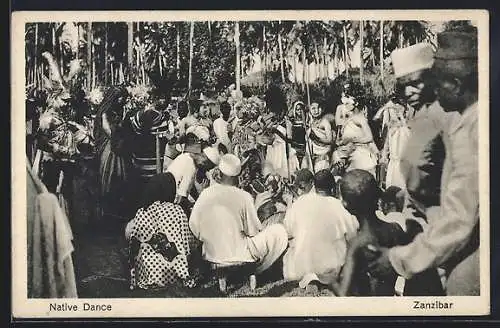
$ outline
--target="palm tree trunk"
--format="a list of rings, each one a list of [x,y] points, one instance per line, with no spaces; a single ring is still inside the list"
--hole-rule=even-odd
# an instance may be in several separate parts
[[[324,77],[325,78],[329,81],[328,65],[327,47],[327,41],[326,37],[324,37],[323,44],[323,61]]]
[[[65,72],[64,51],[63,46],[61,42],[59,42],[59,50],[60,68],[61,73],[64,77]]]
[[[38,65],[37,61],[38,53],[38,23],[35,23],[35,27],[34,46],[34,73],[35,77],[34,82],[35,82],[35,86],[38,86],[38,70],[37,65]]]
[[[139,67],[140,69],[140,58],[139,54],[140,52],[139,45],[137,45],[136,48],[136,80],[136,84],[139,84],[140,80]]]
[[[364,23],[362,20],[360,23],[360,79],[361,85],[364,85],[364,70],[363,55],[364,35]]]
[[[163,56],[162,58],[161,53],[159,53],[158,56],[158,60],[159,66],[160,76],[164,75],[163,74]]]
[[[399,48],[403,48],[403,41],[404,41],[402,28],[400,28],[399,31]]]
[[[303,48],[302,51],[302,57],[303,77],[302,82],[303,80],[303,85],[307,90],[306,83],[307,85],[306,78],[306,74],[308,74],[308,67],[306,57],[305,48]]]
[[[123,64],[124,63],[120,62],[119,67],[119,82],[120,84],[124,82],[125,76],[124,78],[123,68]]]
[[[111,85],[114,85],[115,84],[116,76],[115,72],[113,63],[110,64]]]
[[[263,64],[264,62],[263,69],[264,77],[266,76],[267,68],[267,53],[266,40],[265,31],[266,29],[264,24],[263,27],[263,45],[262,43],[263,48],[262,52],[263,58]]]
[[[77,40],[76,55],[76,59],[79,59],[79,53],[80,37],[80,27],[79,23],[76,23],[78,33],[77,34]]]
[[[55,57],[56,51],[56,39],[55,28],[54,24],[51,24],[52,41],[52,52]]]
[[[192,93],[191,92],[192,82],[192,68],[193,54],[193,50],[194,44],[193,46],[194,28],[194,23],[195,22],[191,21],[190,26],[190,37],[189,42],[190,48],[189,55],[190,53],[189,60],[189,67],[188,86],[188,94]]]
[[[348,61],[348,49],[347,34],[347,30],[345,25],[343,25],[344,46],[344,63],[345,67],[346,75],[349,76]]]
[[[104,28],[105,28],[104,47],[104,60],[105,64],[104,71],[104,80],[105,86],[107,86],[109,82],[108,77],[109,73],[108,72],[109,68],[108,67],[109,64],[108,59],[108,24],[106,21]]]
[[[236,54],[236,90],[240,92],[240,83],[241,75],[240,77],[241,71],[240,72],[241,68],[240,47],[240,43],[239,36],[240,38],[239,21],[235,22],[235,34]]]
[[[93,89],[92,88],[92,66],[93,68],[92,61],[92,22],[88,22],[87,29],[87,82],[89,90]]]
[[[176,27],[176,70],[177,80],[180,80],[180,22]]]
[[[308,105],[310,105],[310,101],[311,101],[310,97],[309,86],[309,68],[307,63],[306,52],[305,46],[302,51],[302,54],[304,66],[304,80],[307,93],[307,97]]]
[[[316,43],[315,44],[315,79],[317,79],[321,77],[321,67],[319,55],[318,47]]]
[[[282,80],[283,84],[285,81],[284,62],[283,56],[283,52],[282,41],[280,31],[278,27],[278,39],[279,51],[280,61],[280,65]],[[281,23],[281,21],[279,21],[279,26]]]
[[[94,60],[92,63],[92,74],[93,78],[92,82],[92,86],[96,86],[97,84],[96,63]]]
[[[383,82],[384,76],[384,33],[384,20],[380,21],[380,71],[381,79]]]
[[[296,83],[297,83],[297,57],[294,53],[293,60],[293,82]]]
[[[133,22],[127,22],[127,55],[128,71],[129,71],[127,79],[131,80],[132,77],[131,70],[133,66],[134,61],[133,60],[133,41],[134,29]]]

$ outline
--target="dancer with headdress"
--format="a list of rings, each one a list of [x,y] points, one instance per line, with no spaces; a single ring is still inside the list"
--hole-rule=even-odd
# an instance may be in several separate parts
[[[38,150],[34,162],[34,171],[41,176],[49,191],[58,195],[62,207],[67,209],[66,215],[70,213],[72,193],[72,181],[74,174],[76,161],[82,154],[91,149],[92,139],[87,128],[77,122],[76,111],[71,101],[74,97],[72,85],[81,71],[78,60],[70,61],[70,71],[64,77],[57,62],[49,52],[44,52],[42,56],[49,66],[49,77],[43,76],[43,86],[47,94],[46,107],[40,115],[38,127],[36,134]]]

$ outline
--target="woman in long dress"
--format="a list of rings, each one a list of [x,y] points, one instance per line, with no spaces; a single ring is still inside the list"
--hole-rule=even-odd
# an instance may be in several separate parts
[[[96,115],[96,119],[94,127],[94,133],[99,163],[99,189],[101,208],[101,216],[105,214],[118,214],[112,212],[124,209],[123,205],[126,204],[125,195],[125,183],[129,177],[129,173],[131,166],[131,158],[126,145],[128,136],[127,125],[130,121],[125,118],[123,107],[128,96],[127,90],[123,87],[111,87],[106,93]]]
[[[176,192],[176,184],[174,176],[170,173],[162,173],[152,177],[145,189],[144,198],[141,206],[137,211],[134,219],[127,224],[125,232],[126,237],[129,242],[130,287],[143,289],[160,288],[175,284],[181,284],[186,287],[196,287],[195,275],[190,268],[195,255],[198,244],[188,225],[188,219],[181,206],[174,203]]]
[[[378,153],[379,151],[374,142],[373,135],[365,115],[358,107],[353,105],[351,115],[347,117],[343,124],[341,131],[341,137],[339,138],[338,147],[336,151],[336,161],[341,160],[346,160],[345,169],[346,172],[354,169],[362,169],[371,173],[376,177],[376,168],[378,160]]]
[[[383,121],[382,125],[382,129],[387,129],[384,147],[382,151],[381,160],[387,163],[387,169],[385,179],[385,187],[395,186],[404,189],[406,188],[405,178],[401,171],[401,158],[402,154],[405,149],[407,141],[410,135],[410,130],[407,123],[407,119],[405,116],[405,107],[392,101],[385,105],[374,118],[375,119],[382,117]]]
[[[287,124],[288,134],[292,139],[290,143],[291,147],[296,151],[299,162],[302,160],[305,155],[306,145],[306,137],[305,121],[305,104],[301,101],[296,101],[293,105],[288,115],[288,120]]]

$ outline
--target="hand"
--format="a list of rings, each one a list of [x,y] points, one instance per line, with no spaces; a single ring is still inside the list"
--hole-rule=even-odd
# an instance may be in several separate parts
[[[207,188],[207,186],[208,188],[210,184],[210,180],[207,178],[208,179],[203,179],[203,180],[200,184],[200,186],[202,190]]]
[[[380,253],[381,252],[379,257],[368,265],[369,273],[378,278],[396,276],[397,274],[391,264],[388,256],[389,252],[389,248],[379,248]]]

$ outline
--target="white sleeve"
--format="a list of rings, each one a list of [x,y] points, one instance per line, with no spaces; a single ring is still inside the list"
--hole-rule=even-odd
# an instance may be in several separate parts
[[[246,232],[248,236],[254,236],[262,230],[262,225],[257,215],[257,211],[255,207],[254,202],[250,194],[246,194],[245,210],[243,226],[246,228]]]
[[[429,218],[430,223],[425,231],[417,236],[412,243],[406,246],[393,248],[389,253],[389,258],[395,270],[401,275],[408,279],[414,275],[431,267],[438,266],[444,263],[455,253],[466,245],[473,230],[479,219],[479,195],[477,145],[477,127],[474,127],[472,134],[462,133],[452,141],[451,151],[447,153],[446,161],[451,161],[452,172],[447,180],[447,184],[442,186],[441,205],[434,218]]]
[[[202,241],[202,238],[201,238],[199,226],[200,226],[200,221],[202,217],[200,214],[200,203],[202,203],[202,195],[200,195],[200,197],[197,202],[196,201],[192,209],[189,220],[189,226],[193,234],[198,240]]]
[[[185,170],[187,171],[182,175],[181,180],[177,189],[177,194],[184,197],[187,197],[194,183],[194,181],[196,173],[196,169],[192,170],[190,169],[189,171]]]
[[[285,215],[285,219],[284,217],[283,224],[288,234],[288,238],[291,239],[293,238],[294,227],[295,217],[295,207],[296,209],[295,203],[292,203],[290,207],[286,210]]]

